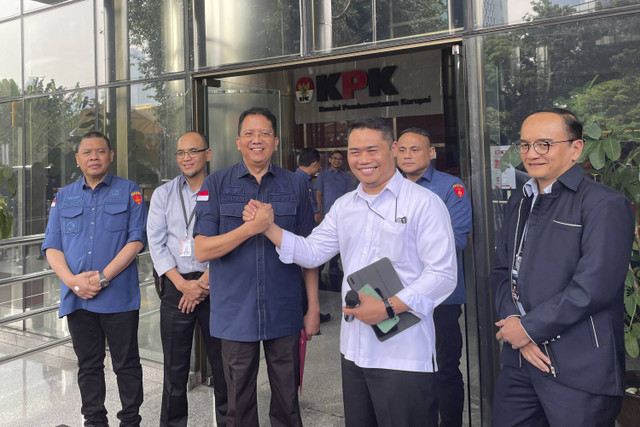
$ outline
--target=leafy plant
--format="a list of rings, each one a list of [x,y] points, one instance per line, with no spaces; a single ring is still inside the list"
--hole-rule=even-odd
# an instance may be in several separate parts
[[[13,214],[6,202],[4,197],[0,196],[0,239],[4,239],[12,236],[13,226]],[[4,186],[12,199],[15,195],[17,190],[17,179],[12,167],[4,165],[0,165],[0,184],[4,184]]]

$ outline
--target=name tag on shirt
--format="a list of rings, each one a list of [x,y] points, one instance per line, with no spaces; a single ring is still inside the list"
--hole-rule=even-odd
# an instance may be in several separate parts
[[[180,250],[180,257],[191,257],[192,253],[191,249],[192,245],[191,246],[192,239],[187,238],[183,238],[181,241]]]

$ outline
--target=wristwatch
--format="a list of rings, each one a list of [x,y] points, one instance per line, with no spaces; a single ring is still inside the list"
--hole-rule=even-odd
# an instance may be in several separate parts
[[[383,299],[388,318],[394,318],[396,314],[395,315],[395,311],[390,301],[390,299]]]
[[[100,281],[99,279],[99,284],[101,288],[106,288],[108,285],[109,287],[109,281],[105,276],[103,272],[104,271],[99,271],[99,275]]]

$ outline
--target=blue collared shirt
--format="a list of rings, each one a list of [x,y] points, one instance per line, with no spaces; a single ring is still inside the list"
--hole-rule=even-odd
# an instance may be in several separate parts
[[[313,188],[312,177],[308,174],[299,168],[294,172],[303,177],[307,185],[309,191],[309,195],[311,202],[314,214],[317,214],[319,212],[317,202]]]
[[[187,227],[180,198],[179,191],[183,194],[187,220],[195,208],[197,192],[192,191],[183,175],[179,175],[171,181],[162,185],[155,190],[152,197],[148,216],[147,227],[150,254],[156,271],[160,276],[173,268],[177,269],[179,273],[184,274],[195,272],[205,272],[208,263],[199,263],[195,257],[193,239],[193,232],[195,221],[195,216]],[[186,238],[190,239],[191,256],[180,256],[181,241]]]
[[[302,275],[300,266],[280,262],[275,247],[262,233],[248,239],[226,255],[210,261],[210,292],[211,304],[210,329],[213,336],[229,340],[249,342],[270,339],[291,335],[300,331],[303,324],[302,319],[301,292]],[[252,199],[271,204],[275,215],[275,223],[284,229],[307,236],[315,224],[306,184],[300,176],[272,165],[261,179],[260,185],[242,161],[233,166],[213,173],[206,178],[198,195],[194,235],[214,236],[228,233],[243,224],[242,215],[245,205]]]
[[[336,174],[331,167],[318,174],[315,185],[315,190],[322,192],[322,206],[323,214],[328,213],[331,207],[338,198],[355,188],[351,181],[350,177],[346,172],[339,170]]]
[[[464,186],[461,180],[454,176],[436,170],[432,163],[422,176],[419,178],[416,183],[436,193],[445,203],[449,212],[455,239],[457,255],[458,280],[456,288],[452,294],[442,304],[462,304],[466,302],[466,291],[463,271],[462,254],[467,242],[468,235],[472,229],[472,211],[471,204]]]
[[[101,271],[110,263],[125,245],[131,242],[139,241],[146,245],[146,209],[138,186],[134,182],[109,174],[93,189],[86,184],[84,177],[62,189],[57,193],[51,208],[42,249],[43,255],[49,247],[63,252],[69,268],[73,274],[96,270]],[[93,299],[82,300],[66,284],[61,284],[60,318],[80,308],[97,313],[116,313],[140,309],[140,297],[137,264],[135,260],[118,275],[110,280],[109,286],[101,290]]]

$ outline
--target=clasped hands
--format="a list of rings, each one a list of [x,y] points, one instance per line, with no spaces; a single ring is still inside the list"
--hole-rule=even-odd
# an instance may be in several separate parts
[[[521,324],[520,317],[515,316],[500,320],[494,324],[500,328],[496,335],[496,340],[503,340],[506,344],[510,344],[513,349],[518,349],[524,358],[537,368],[544,372],[550,372],[551,361],[529,337]]]
[[[271,204],[263,203],[253,199],[251,199],[245,207],[243,213],[243,220],[246,226],[250,228],[252,235],[263,233],[274,223],[274,212]]]
[[[77,296],[85,300],[94,298],[102,289],[99,284],[100,280],[99,273],[98,271],[86,271],[78,274],[74,276],[72,283],[67,284]]]

